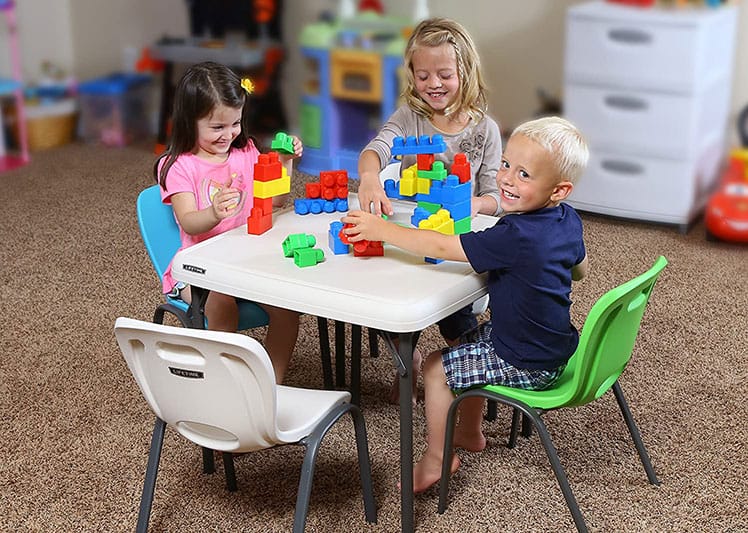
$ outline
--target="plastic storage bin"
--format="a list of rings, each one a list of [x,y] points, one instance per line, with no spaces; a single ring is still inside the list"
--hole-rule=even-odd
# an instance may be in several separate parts
[[[121,147],[130,144],[133,140],[153,135],[150,117],[151,107],[151,77],[143,74],[129,73],[114,73],[106,77],[81,83],[78,88],[80,120],[78,133],[80,138],[86,142],[99,143],[109,146]]]

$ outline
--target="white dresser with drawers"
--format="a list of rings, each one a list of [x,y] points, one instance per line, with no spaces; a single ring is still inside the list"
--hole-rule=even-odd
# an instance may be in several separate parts
[[[727,146],[727,133],[736,33],[737,7],[641,8],[599,1],[571,6],[567,14],[564,78],[564,115],[578,126],[588,140],[591,154],[589,166],[567,201],[578,210],[634,219],[676,224],[684,232],[703,207],[717,179]]]

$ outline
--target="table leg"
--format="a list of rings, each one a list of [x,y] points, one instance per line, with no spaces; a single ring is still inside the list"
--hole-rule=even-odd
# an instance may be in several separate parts
[[[210,291],[205,289],[191,285],[190,288],[191,296],[192,300],[187,311],[187,316],[190,322],[190,327],[197,329],[204,329],[205,325],[205,317],[204,310],[209,292]]]
[[[413,333],[400,333],[399,338],[399,356],[402,363],[399,374],[400,420],[401,502],[401,531],[409,533],[414,532],[414,504],[413,481],[413,422],[412,397],[412,364],[414,337]]]
[[[334,387],[332,372],[331,358],[327,320],[323,317],[317,317],[319,338],[320,342],[320,350],[322,363],[323,379],[323,385],[325,389],[332,390]]]
[[[346,360],[345,338],[346,322],[335,321],[335,363],[336,385],[339,387],[345,387],[346,383]]]
[[[361,387],[361,352],[362,330],[361,326],[352,324],[351,327],[351,376],[350,381],[351,385],[352,403],[360,407]]]

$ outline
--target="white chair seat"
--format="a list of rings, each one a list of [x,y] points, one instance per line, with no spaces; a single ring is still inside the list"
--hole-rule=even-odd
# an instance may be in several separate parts
[[[278,441],[285,443],[294,443],[309,435],[315,426],[339,405],[350,401],[351,394],[346,391],[304,389],[279,385],[276,389],[277,393],[277,406],[276,419]]]

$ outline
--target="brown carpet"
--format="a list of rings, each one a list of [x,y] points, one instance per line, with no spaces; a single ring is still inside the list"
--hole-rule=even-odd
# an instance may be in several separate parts
[[[8,531],[133,531],[154,419],[117,349],[112,329],[116,316],[149,320],[161,299],[158,282],[140,240],[135,217],[135,197],[149,183],[153,156],[145,146],[109,151],[79,144],[34,154],[33,162],[22,169],[0,175],[3,187],[1,308],[2,312],[2,438],[0,530]],[[748,490],[745,483],[748,310],[746,247],[706,242],[701,223],[684,236],[671,227],[584,216],[591,273],[573,289],[573,317],[579,326],[595,299],[608,289],[646,270],[660,253],[671,261],[655,288],[632,361],[620,380],[663,485],[649,485],[611,393],[591,406],[544,416],[591,531],[630,532],[748,531]],[[303,450],[296,446],[245,455],[236,460],[239,492],[227,493],[222,473],[202,475],[199,449],[168,430],[151,520],[153,531],[290,531]],[[507,450],[510,411],[500,408],[498,420],[484,427],[490,444],[482,454],[462,454],[463,466],[451,482],[451,506],[444,515],[437,514],[437,490],[416,497],[418,531],[570,531],[573,524],[537,436]],[[350,422],[334,427],[320,453],[308,521],[308,532],[399,531],[398,409],[384,402],[392,370],[390,357],[370,358],[363,354],[363,394],[379,511],[378,525],[364,523]],[[306,316],[287,383],[315,387],[322,386],[315,321]],[[423,448],[423,406],[415,411],[415,454]],[[422,336],[421,349],[428,350],[440,345],[432,327]],[[294,190],[298,193],[304,177],[296,176]]]

